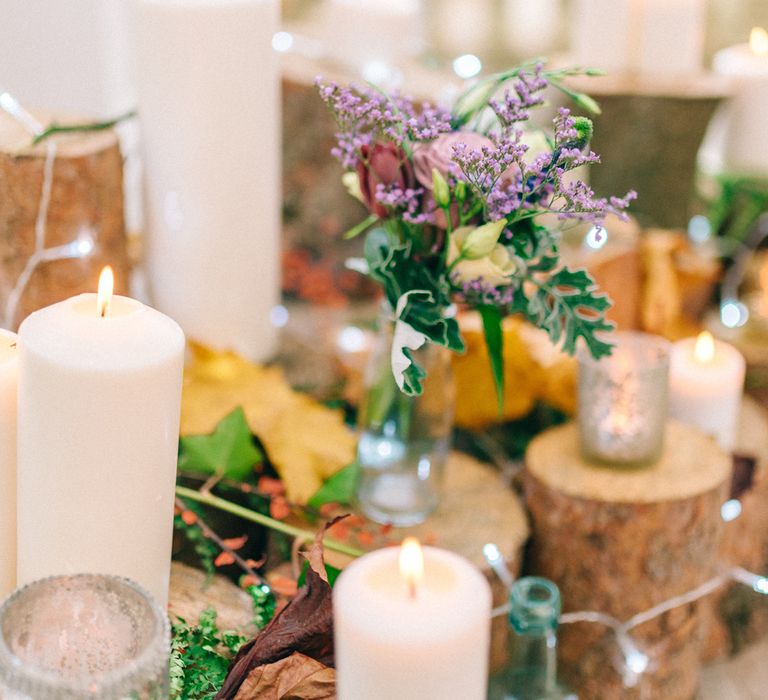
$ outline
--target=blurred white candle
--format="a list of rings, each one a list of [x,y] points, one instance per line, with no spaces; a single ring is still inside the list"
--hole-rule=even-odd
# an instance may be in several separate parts
[[[16,486],[17,370],[18,366],[17,335],[9,331],[0,329],[0,599],[9,594],[16,586]]]
[[[689,338],[673,344],[670,360],[670,413],[673,418],[695,426],[714,437],[723,449],[731,450],[735,443],[745,372],[745,360],[739,351],[731,345],[713,339],[709,332],[704,332],[697,339]]]
[[[281,135],[278,57],[270,44],[279,24],[277,0],[137,0],[139,110],[144,148],[148,219],[147,257],[150,291],[157,307],[177,320],[190,338],[219,349],[232,349],[252,360],[266,360],[276,350],[277,332],[269,317],[280,296],[280,153]]]
[[[163,606],[167,603],[184,346],[184,334],[173,320],[133,299],[119,296],[98,303],[96,294],[83,294],[34,312],[21,325],[19,333],[18,530],[18,583],[22,585],[49,575],[88,573],[121,575],[141,583]]]
[[[695,74],[702,70],[704,43],[705,9],[704,0],[573,0],[571,14],[571,50],[576,63],[605,69],[611,72],[636,72],[649,75],[677,76]]]
[[[768,98],[768,34],[763,28],[753,28],[749,43],[723,49],[715,55],[713,63],[714,72],[733,79],[733,95],[720,114],[720,126],[724,133],[724,140],[722,144],[722,159],[726,170],[742,174],[764,176],[768,175]]]
[[[420,548],[417,541],[405,541],[402,548],[387,548],[365,555],[347,567],[336,582],[333,593],[335,649],[338,700],[445,700],[450,697],[465,700],[486,700],[490,627],[491,593],[485,577],[467,561],[455,554],[431,547]]]

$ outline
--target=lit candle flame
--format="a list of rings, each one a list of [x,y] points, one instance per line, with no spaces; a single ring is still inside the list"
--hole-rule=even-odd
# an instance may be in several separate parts
[[[711,363],[714,357],[715,351],[714,339],[711,333],[707,331],[703,331],[697,338],[694,349],[694,356],[696,361],[701,364],[707,364]]]
[[[101,271],[98,284],[97,305],[97,311],[100,317],[106,317],[108,314],[112,298],[114,286],[114,275],[111,266],[105,266]]]
[[[755,27],[751,30],[749,43],[750,49],[755,56],[768,56],[768,31],[761,27]]]
[[[408,584],[409,590],[411,597],[416,597],[416,586],[423,579],[424,565],[423,553],[419,541],[414,537],[407,537],[402,541],[399,558],[399,566],[401,574]]]

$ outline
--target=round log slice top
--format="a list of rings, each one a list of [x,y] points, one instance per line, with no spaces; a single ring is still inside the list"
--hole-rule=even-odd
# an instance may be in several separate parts
[[[691,498],[711,491],[731,477],[731,458],[722,451],[713,440],[696,429],[671,420],[667,425],[664,452],[656,464],[643,468],[609,467],[592,464],[581,456],[577,426],[573,422],[546,431],[532,441],[526,455],[526,468],[531,475],[549,487],[574,498],[619,503],[653,503]]]
[[[98,131],[60,133],[48,138],[55,140],[57,157],[78,158],[107,150],[117,144],[117,135],[112,128]],[[15,119],[0,109],[0,151],[17,156],[44,157],[47,151],[47,140],[35,146],[32,145],[33,135]],[[34,115],[44,127],[55,121],[61,124],[81,124],[94,122],[99,120],[88,117],[79,117],[68,115],[53,115],[49,113],[35,112]]]
[[[503,555],[509,560],[516,559],[529,534],[528,521],[521,501],[511,489],[503,484],[497,471],[465,454],[452,451],[446,465],[440,503],[436,511],[422,525],[406,528],[394,528],[389,536],[399,540],[408,535],[416,536],[421,542],[428,542],[461,555],[483,570],[488,567],[481,550],[486,543],[495,543]]]

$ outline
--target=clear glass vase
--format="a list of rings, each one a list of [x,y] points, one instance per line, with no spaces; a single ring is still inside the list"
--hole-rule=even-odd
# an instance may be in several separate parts
[[[409,526],[423,522],[438,505],[442,473],[450,448],[455,398],[455,391],[449,350],[429,343],[413,353],[414,359],[427,373],[420,396],[408,396],[398,389],[391,368],[391,352],[394,324],[390,313],[383,311],[379,321],[379,331],[365,376],[365,394],[360,408],[358,424],[359,431],[358,454],[360,474],[356,492],[357,505],[364,514],[375,521],[400,526]]]

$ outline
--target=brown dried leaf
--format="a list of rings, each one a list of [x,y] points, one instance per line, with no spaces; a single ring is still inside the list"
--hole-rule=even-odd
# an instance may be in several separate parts
[[[234,700],[335,700],[336,692],[335,671],[317,661],[299,653],[295,653],[274,663],[255,668],[241,685]]]
[[[242,685],[255,669],[284,659],[297,652],[330,667],[334,665],[333,650],[332,595],[324,565],[322,539],[327,529],[340,519],[338,518],[325,526],[317,535],[307,557],[310,565],[306,573],[306,583],[284,609],[278,613],[261,633],[242,647],[231,664],[225,682],[214,700],[235,700]],[[267,695],[263,698],[281,697]]]

